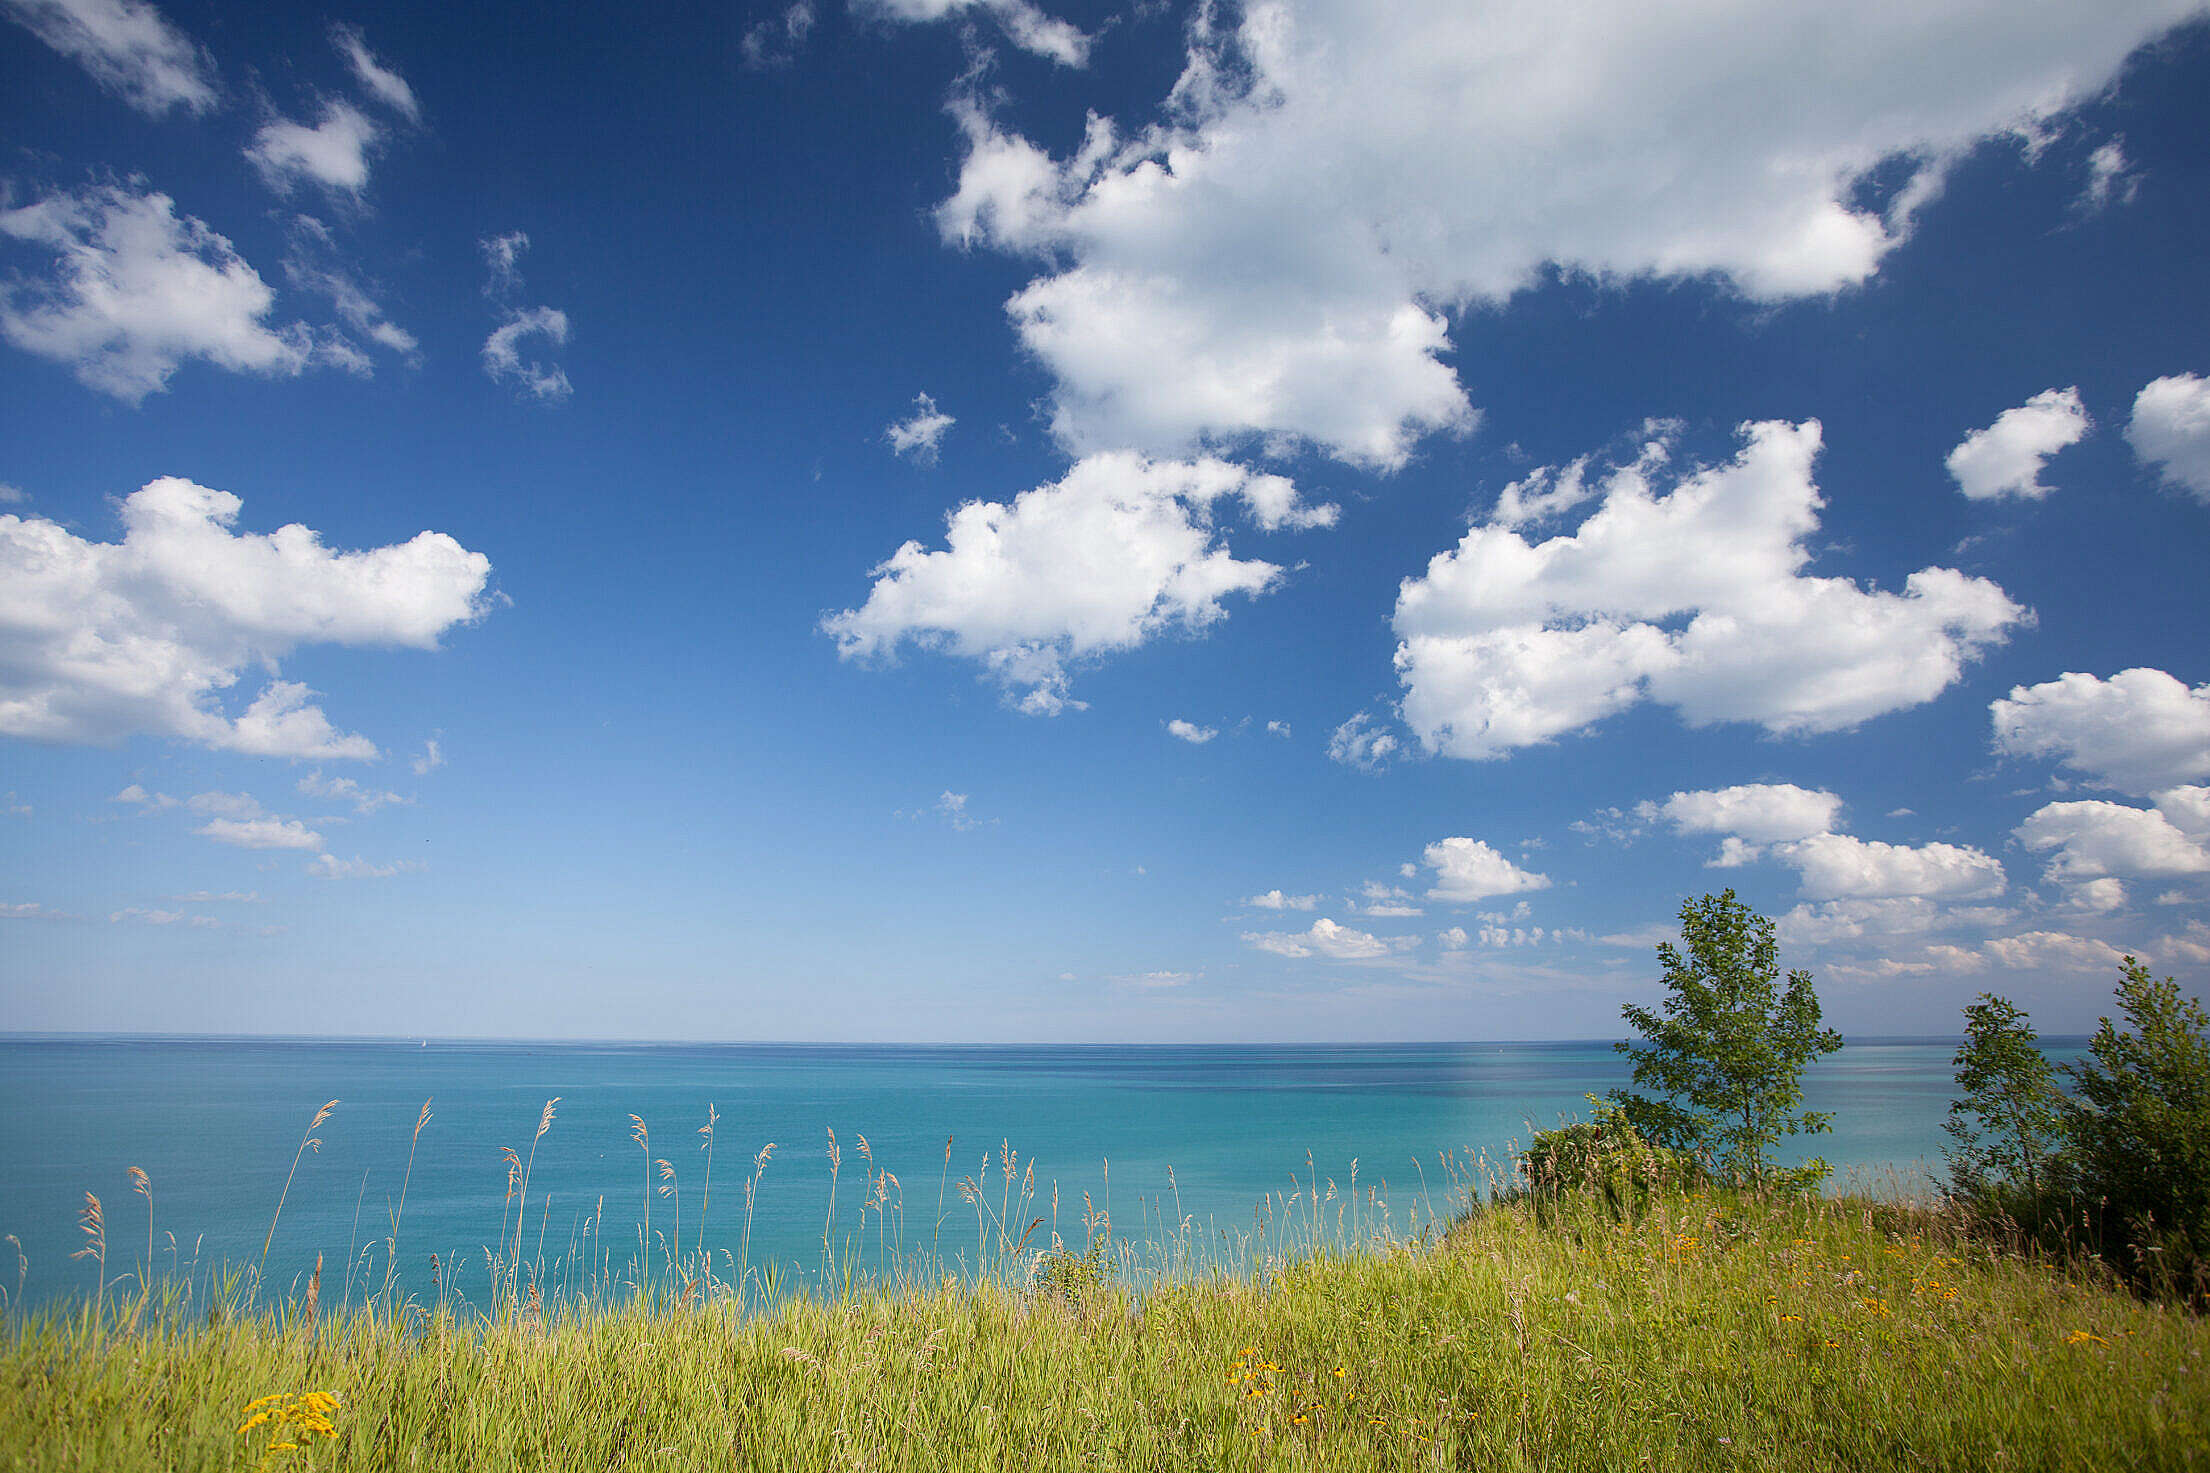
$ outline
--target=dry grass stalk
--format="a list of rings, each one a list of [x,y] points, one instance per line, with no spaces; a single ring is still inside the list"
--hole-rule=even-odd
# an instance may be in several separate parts
[[[301,1140],[270,1225],[256,1270],[255,1283],[257,1291],[265,1266],[266,1258],[279,1220],[300,1160],[310,1148],[318,1154],[322,1142],[313,1136],[313,1132],[326,1122],[340,1101],[333,1098],[316,1112]]]

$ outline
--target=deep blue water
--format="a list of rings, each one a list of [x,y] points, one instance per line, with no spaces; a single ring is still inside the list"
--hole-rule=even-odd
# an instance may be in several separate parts
[[[1384,1188],[1396,1229],[1449,1205],[1446,1160],[1505,1159],[1511,1145],[1626,1081],[1626,1061],[1605,1043],[1193,1047],[968,1047],[419,1043],[412,1041],[0,1038],[0,1229],[24,1244],[28,1301],[92,1292],[94,1266],[71,1259],[84,1192],[97,1193],[107,1210],[110,1275],[132,1271],[146,1250],[146,1201],[131,1192],[126,1169],[141,1166],[152,1180],[157,1267],[185,1264],[257,1259],[305,1125],[326,1099],[341,1101],[297,1170],[268,1261],[271,1285],[286,1283],[324,1253],[330,1295],[353,1249],[386,1236],[421,1103],[434,1099],[413,1169],[398,1245],[406,1283],[425,1288],[429,1253],[463,1258],[462,1291],[484,1287],[483,1245],[497,1242],[508,1206],[502,1145],[527,1153],[546,1099],[562,1097],[530,1178],[528,1240],[555,1260],[583,1220],[599,1213],[617,1260],[634,1251],[649,1159],[673,1164],[680,1193],[652,1198],[653,1227],[665,1233],[680,1201],[686,1249],[696,1243],[707,1162],[698,1128],[718,1108],[706,1247],[737,1249],[750,1157],[768,1141],[778,1145],[759,1187],[751,1260],[784,1264],[788,1283],[818,1271],[829,1192],[828,1129],[842,1144],[837,1235],[848,1236],[867,1192],[858,1136],[901,1184],[908,1241],[935,1237],[940,1185],[948,1173],[941,1236],[947,1259],[975,1243],[975,1215],[955,1190],[962,1175],[982,1176],[993,1211],[1001,1198],[1000,1143],[1035,1165],[1043,1242],[1057,1185],[1059,1231],[1079,1245],[1084,1191],[1130,1241],[1176,1208],[1212,1237],[1250,1229],[1257,1203],[1301,1189],[1308,1151],[1323,1181]],[[1800,1140],[1844,1173],[1938,1169],[1954,1041],[1857,1040],[1806,1072],[1806,1107],[1833,1113],[1833,1134]],[[15,1295],[14,1253],[0,1243],[0,1284]],[[650,1128],[650,1157],[631,1140],[631,1112]]]

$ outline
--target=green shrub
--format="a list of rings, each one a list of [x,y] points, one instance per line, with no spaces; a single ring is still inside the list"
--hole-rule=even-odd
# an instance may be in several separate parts
[[[2124,1031],[2103,1017],[2085,1058],[2067,1068],[2074,1090],[2062,1107],[2065,1144],[2051,1168],[2057,1189],[2087,1217],[2106,1256],[2151,1288],[2201,1299],[2210,1296],[2210,1016],[2170,978],[2155,982],[2141,963],[2128,955],[2116,993],[2128,1027]]]
[[[1620,1217],[1636,1216],[1657,1192],[1682,1189],[1699,1181],[1703,1174],[1693,1155],[1649,1142],[1632,1124],[1624,1107],[1587,1095],[1595,1114],[1594,1120],[1569,1122],[1534,1134],[1518,1163],[1525,1189],[1539,1196],[1586,1195]]]

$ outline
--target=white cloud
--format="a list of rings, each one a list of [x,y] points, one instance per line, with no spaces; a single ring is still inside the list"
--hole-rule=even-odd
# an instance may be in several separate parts
[[[522,358],[521,345],[539,336],[555,347],[566,345],[569,335],[569,321],[563,310],[541,307],[509,310],[504,321],[487,338],[480,353],[486,374],[496,383],[510,383],[541,402],[556,402],[571,397],[572,383],[558,364]]]
[[[1327,753],[1332,760],[1370,772],[1380,771],[1400,748],[1400,739],[1370,712],[1359,712],[1340,724],[1331,735]]]
[[[1006,36],[1016,47],[1067,67],[1078,68],[1085,66],[1092,39],[1070,24],[1047,15],[1029,0],[855,0],[856,10],[907,23],[931,22],[972,12],[986,13],[999,24]]]
[[[179,800],[165,793],[154,792],[150,794],[141,784],[133,783],[114,795],[109,801],[139,805],[144,811],[160,811],[177,806]]]
[[[1160,970],[1146,973],[1117,975],[1109,979],[1121,985],[1148,991],[1164,990],[1182,987],[1202,977],[1202,973]]]
[[[1430,900],[1453,903],[1468,903],[1495,896],[1545,889],[1552,883],[1546,876],[1525,871],[1482,841],[1454,835],[1427,846],[1422,855],[1426,865],[1435,871],[1435,883],[1426,894]]]
[[[2186,490],[2198,500],[2210,504],[2210,381],[2189,373],[2155,379],[2138,393],[2125,435],[2135,454],[2143,463],[2158,469],[2165,484]]]
[[[1828,833],[1776,846],[1774,852],[1799,869],[1802,893],[1814,900],[1923,898],[1949,900],[1985,899],[2002,894],[2008,883],[2000,861],[1975,848],[1940,843],[1912,846],[1865,840],[1849,835]]]
[[[197,114],[213,109],[219,100],[214,68],[203,49],[168,22],[155,6],[136,0],[0,0],[11,15],[53,49],[77,61],[102,85],[145,114],[158,117],[176,106]]]
[[[2195,785],[2182,785],[2154,794],[2156,808],[2171,825],[2190,838],[2202,842],[2210,842],[2210,787]]]
[[[249,819],[261,816],[264,812],[262,804],[249,794],[220,791],[208,791],[191,796],[186,805],[189,811],[198,816],[234,819]]]
[[[2076,203],[2081,213],[2092,214],[2114,204],[2128,204],[2137,196],[2139,177],[2131,173],[2122,138],[2113,138],[2096,148],[2089,157],[2089,178]]]
[[[927,465],[936,462],[940,443],[944,435],[956,422],[955,418],[940,411],[931,396],[924,392],[916,395],[913,413],[906,419],[886,427],[885,438],[895,454],[908,457],[919,464]]]
[[[1650,816],[1665,818],[1678,833],[1730,834],[1753,846],[1807,838],[1833,830],[1842,802],[1838,795],[1822,790],[1809,790],[1793,784],[1747,784],[1716,790],[1674,793],[1663,805],[1654,805]]]
[[[980,821],[971,814],[968,807],[970,795],[947,790],[942,793],[932,809],[956,831],[961,832],[971,831],[980,825]]]
[[[1123,453],[1093,456],[1076,463],[1061,480],[1020,494],[1010,504],[972,501],[947,515],[946,547],[932,551],[910,540],[872,571],[873,585],[865,605],[826,616],[821,625],[847,660],[891,656],[904,643],[979,661],[1020,711],[1052,716],[1069,707],[1068,666],[1138,646],[1172,630],[1199,633],[1226,615],[1224,599],[1237,594],[1255,596],[1274,587],[1284,571],[1273,563],[1235,558],[1215,530],[1214,507],[1225,499],[1240,499],[1260,526],[1294,525],[1303,508],[1289,482],[1219,461],[1159,462]]]
[[[53,192],[28,205],[0,211],[0,233],[52,250],[58,258],[49,276],[0,284],[0,334],[25,351],[69,365],[85,385],[133,404],[162,388],[184,362],[197,358],[234,371],[277,376],[299,375],[317,355],[314,334],[304,323],[270,325],[276,293],[224,238],[193,216],[178,217],[168,195],[116,185],[93,185],[71,193]]]
[[[172,925],[188,919],[184,912],[161,910],[133,906],[124,908],[111,913],[108,918],[111,923],[135,922],[148,925],[161,926]]]
[[[39,902],[0,902],[0,919],[66,920],[79,918]]]
[[[1401,946],[1373,935],[1340,925],[1331,919],[1322,917],[1306,932],[1263,932],[1243,933],[1242,940],[1257,949],[1286,957],[1301,958],[1315,955],[1335,960],[1363,960],[1385,957]]]
[[[0,733],[42,741],[111,744],[138,732],[252,754],[327,759],[374,757],[369,739],[337,732],[300,684],[274,678],[242,713],[228,718],[216,703],[251,668],[268,669],[300,644],[435,648],[444,631],[482,616],[490,563],[444,534],[424,531],[407,542],[363,551],[334,551],[297,523],[266,534],[236,534],[240,498],[174,476],[151,482],[121,504],[125,536],[119,544],[87,541],[51,521],[0,514]]]
[[[1249,907],[1279,911],[1289,910],[1308,911],[1315,909],[1320,897],[1316,895],[1288,895],[1278,888],[1246,899],[1241,904]]]
[[[1805,575],[1821,497],[1811,475],[1822,432],[1812,422],[1746,424],[1742,452],[1729,464],[1690,471],[1661,496],[1652,484],[1650,456],[1607,474],[1600,506],[1574,531],[1531,543],[1513,528],[1483,524],[1400,588],[1395,617],[1404,718],[1427,751],[1484,760],[1581,729],[1647,699],[1673,706],[1693,725],[1752,720],[1776,734],[1832,731],[1930,700],[1958,678],[1964,663],[2029,616],[1992,582],[1938,567],[1912,573],[1900,593],[1867,591],[1848,579]]]
[[[497,300],[509,297],[520,290],[522,283],[519,267],[519,259],[529,249],[530,239],[526,232],[515,231],[481,238],[478,247],[485,257],[489,273],[484,294]]]
[[[1991,426],[1971,432],[1946,458],[1945,466],[1966,497],[1979,500],[2009,496],[2032,500],[2045,499],[2050,489],[2038,480],[2046,461],[2055,453],[2082,440],[2093,426],[2075,387],[2045,390],[2021,406],[2004,411]]]
[[[438,739],[433,738],[425,740],[423,752],[412,760],[411,765],[412,771],[418,776],[423,776],[443,766],[445,762]]]
[[[1459,950],[1467,946],[1470,938],[1464,927],[1454,926],[1438,933],[1437,938],[1444,950]]]
[[[2018,913],[2011,907],[1984,905],[1961,905],[1914,895],[1882,898],[1851,898],[1799,904],[1777,920],[1778,939],[1790,946],[1826,947],[1862,943],[1888,945],[1900,938],[1917,938],[1933,933],[1953,933],[1963,930],[1984,930],[2012,924]]]
[[[1207,5],[1192,23],[1187,65],[1154,126],[1135,132],[1101,118],[1064,158],[1004,129],[970,96],[954,107],[967,139],[958,187],[938,212],[946,240],[1032,256],[1050,264],[1006,305],[1024,346],[1054,375],[1053,429],[1074,452],[1129,445],[1162,454],[1235,442],[1310,442],[1349,462],[1401,466],[1421,434],[1470,426],[1473,410],[1447,362],[1449,311],[1502,299],[1554,268],[1604,281],[1718,278],[1763,301],[1832,292],[1870,278],[1957,158],[1981,137],[2024,127],[2105,86],[2134,47],[2196,10],[2196,0],[2143,0],[2124,9],[2074,0],[2003,9],[1955,0],[1881,9],[1723,0],[1698,6],[1458,0],[1250,0],[1231,29]],[[1865,204],[1859,187],[1883,162],[1903,183],[1881,209]]]
[[[2122,963],[2123,955],[2105,942],[2060,932],[2034,931],[2011,937],[1990,939],[1981,945],[1981,953],[1996,964],[2013,969],[2043,969],[2078,972],[2114,972]]]
[[[205,837],[233,846],[252,849],[319,850],[323,844],[322,836],[297,820],[267,816],[247,819],[216,818],[195,831]]]
[[[413,800],[393,792],[368,788],[351,777],[326,778],[317,770],[298,780],[296,789],[303,795],[327,798],[352,804],[359,816],[367,816],[388,805],[410,805]]]
[[[290,225],[284,268],[287,280],[297,288],[326,296],[346,324],[372,341],[412,361],[420,345],[414,335],[390,321],[370,291],[340,258],[335,237],[327,225],[311,216],[300,215]]]
[[[2006,755],[2052,758],[2102,784],[2137,795],[2210,776],[2210,683],[2191,689],[2165,671],[2133,667],[2106,680],[2071,671],[2050,682],[2016,688],[1990,705],[1995,748]]]
[[[420,122],[420,106],[412,88],[399,73],[383,64],[367,47],[361,29],[339,23],[331,28],[332,43],[345,59],[357,82],[368,92],[410,122]]]
[[[378,865],[357,857],[351,860],[342,860],[329,853],[321,853],[305,866],[305,873],[312,877],[326,879],[373,879],[388,878],[401,873],[418,871],[425,867],[420,861],[404,861]]]
[[[381,128],[363,112],[342,100],[325,101],[319,121],[312,126],[279,117],[260,128],[246,154],[270,188],[285,193],[302,180],[356,196],[368,185],[370,153],[381,137]]]
[[[1284,721],[1276,720],[1268,720],[1265,729],[1268,734],[1288,738],[1292,735],[1290,723]]]
[[[2029,816],[2014,832],[2023,844],[2033,851],[2056,850],[2047,867],[2048,878],[2059,883],[2107,878],[2153,878],[2210,873],[2210,851],[2190,839],[2160,811],[2095,800],[2050,803]]]
[[[816,12],[809,0],[795,0],[780,15],[761,20],[747,29],[741,40],[741,50],[746,65],[754,70],[788,66],[801,50],[816,20]]]
[[[1211,741],[1219,735],[1219,728],[1201,726],[1180,718],[1176,718],[1166,722],[1166,729],[1170,735],[1182,741],[1195,745],[1202,745]]]

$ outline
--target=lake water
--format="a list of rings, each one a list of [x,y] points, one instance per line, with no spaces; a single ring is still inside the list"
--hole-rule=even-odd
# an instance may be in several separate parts
[[[957,1191],[962,1176],[980,1179],[991,1214],[1004,1199],[1001,1146],[1037,1173],[1031,1208],[1007,1215],[1081,1245],[1084,1192],[1128,1243],[1180,1221],[1223,1256],[1305,1183],[1308,1157],[1344,1203],[1355,1158],[1363,1210],[1402,1232],[1449,1208],[1452,1166],[1507,1158],[1512,1144],[1627,1081],[1626,1060],[1602,1042],[1203,1047],[676,1046],[307,1040],[0,1038],[0,1229],[23,1243],[27,1302],[93,1291],[94,1265],[71,1259],[84,1192],[105,1204],[111,1277],[132,1271],[146,1252],[146,1201],[131,1191],[126,1169],[142,1166],[152,1184],[157,1267],[256,1260],[307,1122],[327,1099],[340,1102],[297,1168],[268,1259],[269,1283],[289,1283],[323,1253],[331,1299],[352,1253],[388,1233],[419,1109],[430,1098],[398,1237],[403,1283],[426,1292],[430,1252],[462,1263],[460,1292],[486,1287],[483,1245],[498,1243],[509,1206],[502,1146],[528,1154],[545,1100],[559,1095],[555,1122],[535,1148],[525,1242],[553,1262],[594,1215],[617,1262],[634,1252],[651,1163],[670,1162],[678,1191],[651,1200],[653,1228],[665,1234],[680,1209],[686,1252],[700,1240],[718,1256],[741,1249],[744,1180],[764,1143],[778,1145],[759,1185],[749,1255],[795,1285],[818,1279],[830,1194],[829,1130],[843,1149],[832,1236],[845,1259],[869,1189],[858,1137],[899,1184],[907,1245],[936,1243],[948,1264],[975,1255],[977,1211]],[[1833,1133],[1799,1140],[1846,1174],[1938,1170],[1955,1041],[1859,1039],[1806,1071],[1806,1107],[1832,1112]],[[717,1110],[710,1197],[701,1134],[710,1103]],[[15,1256],[0,1243],[0,1285],[16,1296]],[[868,1225],[870,1255],[900,1222]],[[632,1140],[631,1113],[648,1126],[649,1155]]]

